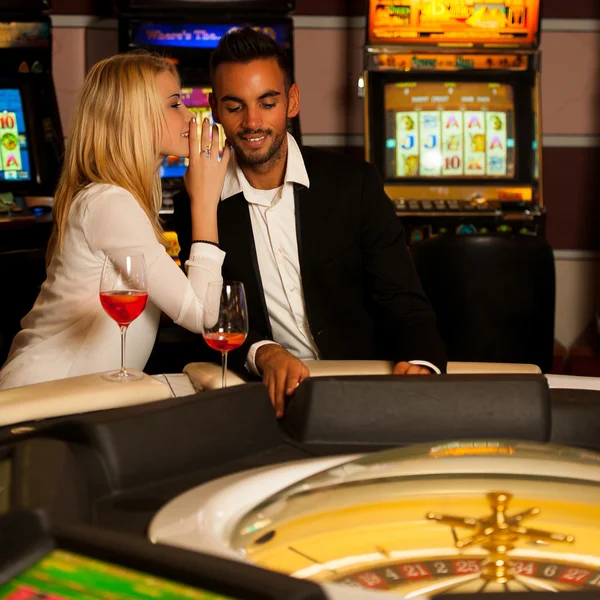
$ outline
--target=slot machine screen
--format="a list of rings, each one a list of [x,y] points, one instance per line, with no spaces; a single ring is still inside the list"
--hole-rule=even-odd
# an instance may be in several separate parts
[[[99,560],[62,550],[53,550],[52,552],[9,581],[0,585],[0,600],[73,600],[83,598],[87,600],[100,600],[112,598],[169,600],[184,598],[196,600],[236,600],[230,597],[207,591]]]
[[[449,82],[423,81],[386,83],[384,90],[385,124],[385,173],[387,179],[398,180],[427,178],[482,179],[513,179],[515,175],[515,117],[513,88],[509,84],[485,82]]]
[[[198,125],[200,128],[203,118],[208,117],[212,125],[213,123],[209,100],[210,87],[184,87],[181,91],[181,102],[191,111],[196,115]],[[162,178],[178,178],[183,177],[189,162],[187,158],[169,156],[164,159],[160,169],[160,174]],[[219,124],[220,149],[223,147],[225,140],[225,133]]]
[[[0,88],[0,182],[21,181],[31,181],[32,177],[29,156],[29,147],[21,94],[19,88]]]

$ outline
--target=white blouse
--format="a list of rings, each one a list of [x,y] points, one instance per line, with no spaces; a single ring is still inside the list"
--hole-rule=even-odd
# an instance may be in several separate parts
[[[121,187],[105,184],[89,184],[76,198],[70,211],[62,249],[56,251],[47,269],[47,276],[32,310],[22,319],[20,332],[14,338],[7,361],[0,371],[0,388],[4,389],[28,384],[120,368],[120,333],[118,324],[104,312],[99,299],[99,287],[105,255],[110,251],[128,249],[142,252],[145,258],[149,296],[146,310],[128,327],[127,338],[126,366],[143,370],[154,345],[161,311],[165,312],[174,322],[194,332],[201,333],[203,300],[209,281],[221,280],[221,268],[226,253],[209,244],[193,244],[187,265],[187,278],[158,241],[149,220],[133,196]]]

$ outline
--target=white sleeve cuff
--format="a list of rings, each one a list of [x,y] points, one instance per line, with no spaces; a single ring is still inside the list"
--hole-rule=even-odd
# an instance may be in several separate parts
[[[441,374],[441,370],[431,363],[427,361],[415,360],[410,360],[412,361],[407,361],[412,364],[426,367],[430,369],[436,374]]]
[[[191,246],[189,258],[186,262],[186,267],[190,263],[198,263],[206,260],[210,260],[220,265],[223,263],[225,256],[225,252],[219,248],[211,244],[201,243],[193,243]]]
[[[252,373],[258,376],[261,376],[261,374],[258,370],[255,363],[255,356],[258,349],[262,346],[269,344],[273,344],[280,345],[270,340],[261,340],[261,341],[254,343],[250,348],[247,355],[246,362],[246,368]]]

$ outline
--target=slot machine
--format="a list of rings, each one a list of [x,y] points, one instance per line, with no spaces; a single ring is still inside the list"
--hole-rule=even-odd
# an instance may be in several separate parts
[[[201,119],[207,116],[212,119],[208,98],[211,91],[209,72],[209,58],[222,36],[233,29],[250,26],[266,33],[285,48],[293,78],[293,23],[288,14],[295,6],[292,0],[116,0],[116,6],[119,16],[119,52],[144,49],[158,53],[171,59],[178,68],[182,83],[181,101]],[[170,253],[176,261],[179,248],[170,215],[173,215],[173,195],[183,188],[182,177],[187,167],[187,159],[167,156],[160,168],[163,187],[163,203],[161,214],[165,223],[165,235],[170,244]],[[298,116],[287,124],[289,130],[300,143],[300,129]],[[221,144],[224,140],[224,132],[220,129]]]
[[[125,600],[172,600],[184,598],[192,600],[276,600],[281,597],[296,600],[328,600],[320,586],[311,582],[297,580],[235,561],[209,555],[162,546],[134,536],[122,534],[102,528],[70,523],[50,523],[35,511],[15,511],[0,515],[0,600],[73,600],[78,599],[97,600],[109,598]]]
[[[64,148],[64,143],[52,75],[52,39],[50,18],[47,13],[50,7],[50,0],[4,0],[0,6],[0,208],[1,252],[25,248],[44,248],[51,231],[51,215],[52,199],[59,174]]]
[[[365,100],[365,138],[366,158],[377,166],[384,180],[386,191],[406,226],[408,243],[444,233],[467,234],[505,233],[543,236],[545,215],[541,185],[540,126],[540,53],[539,49],[540,1],[534,0],[370,0],[363,76],[359,82],[359,93]]]

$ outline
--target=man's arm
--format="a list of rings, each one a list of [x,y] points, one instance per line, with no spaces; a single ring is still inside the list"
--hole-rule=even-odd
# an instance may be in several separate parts
[[[447,359],[444,344],[437,329],[434,311],[424,293],[411,259],[405,240],[403,228],[384,189],[375,167],[367,165],[361,200],[361,244],[369,296],[373,304],[373,313],[377,323],[379,340],[383,340],[392,360],[396,363],[414,361],[421,364],[430,363],[445,373]]]

